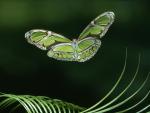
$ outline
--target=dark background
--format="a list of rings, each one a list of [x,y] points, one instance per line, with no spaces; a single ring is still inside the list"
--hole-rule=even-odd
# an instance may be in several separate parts
[[[126,97],[137,89],[145,78],[149,70],[150,64],[150,48],[149,41],[150,43],[149,29],[150,23],[149,2],[142,0],[113,0],[111,1],[105,0],[36,0],[1,0],[0,3],[0,92],[19,94],[42,95],[63,100],[72,103],[87,107],[92,105],[105,95],[113,86],[120,74],[123,67],[126,47],[128,48],[128,53],[127,70],[118,90],[110,97],[110,99],[116,96],[129,82],[133,76],[138,62],[138,54],[141,53],[141,66],[138,77],[132,87],[124,97]],[[102,46],[96,55],[90,60],[84,63],[58,61],[51,58],[47,57],[46,52],[42,51],[26,42],[24,35],[28,30],[38,28],[50,30],[63,35],[72,39],[77,37],[90,21],[105,11],[113,11],[116,16],[114,23],[102,40]],[[145,95],[149,88],[149,84],[147,84],[145,88],[130,102],[133,103],[137,100],[139,100]],[[148,100],[142,105],[147,104]]]

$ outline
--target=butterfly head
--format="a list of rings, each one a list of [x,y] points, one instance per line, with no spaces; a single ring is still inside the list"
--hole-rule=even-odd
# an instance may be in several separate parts
[[[47,31],[47,37],[51,36],[52,34],[52,32],[51,31]]]

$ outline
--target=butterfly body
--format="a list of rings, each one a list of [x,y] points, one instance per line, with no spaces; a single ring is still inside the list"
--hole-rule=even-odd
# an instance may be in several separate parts
[[[114,13],[112,12],[105,12],[92,21],[83,31],[80,35],[78,39],[75,39],[71,40],[63,36],[58,34],[51,31],[46,30],[36,29],[28,31],[25,35],[25,37],[29,43],[34,45],[43,50],[48,50],[47,55],[50,57],[58,60],[69,61],[85,62],[86,61],[93,57],[97,52],[101,45],[101,41],[100,38],[102,38],[106,33],[111,24],[113,23],[114,19]]]

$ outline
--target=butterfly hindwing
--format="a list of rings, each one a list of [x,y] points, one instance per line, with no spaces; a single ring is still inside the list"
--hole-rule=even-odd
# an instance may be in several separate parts
[[[96,54],[101,45],[101,41],[98,39],[91,37],[84,39],[80,41],[79,41],[78,45],[78,49],[77,52],[78,50],[78,54],[79,58],[78,56],[78,62],[83,62],[90,59],[91,58]]]
[[[61,43],[71,42],[71,40],[61,35],[55,33],[51,31],[36,29],[28,31],[25,35],[25,37],[29,43],[33,44],[34,45],[43,50],[47,50],[48,49],[53,45]]]
[[[73,61],[75,61],[74,54],[74,48],[73,48],[71,43],[61,43],[63,44],[58,44],[51,47],[51,48],[48,52],[47,54],[48,56],[58,60]]]
[[[80,35],[79,38],[79,40],[81,40],[88,37],[92,37],[99,38],[103,37],[106,33],[109,27],[110,27],[114,20],[114,13],[112,12],[106,12],[102,14],[92,21],[83,31]]]
[[[90,37],[85,39],[84,39],[80,41],[75,40],[75,43],[76,45],[74,45],[74,42],[70,43],[65,43],[59,44],[52,46],[50,50],[49,50],[47,54],[48,56],[58,60],[73,61],[83,62],[91,58],[95,55],[99,48],[101,44],[100,40],[99,40],[95,38]],[[76,46],[76,48],[74,47]]]

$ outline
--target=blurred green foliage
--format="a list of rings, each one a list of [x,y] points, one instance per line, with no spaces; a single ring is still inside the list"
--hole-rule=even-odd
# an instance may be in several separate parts
[[[142,81],[149,70],[150,63],[149,59],[150,55],[149,34],[150,17],[149,12],[149,6],[147,1],[133,0],[132,1],[126,0],[86,0],[37,0],[1,0],[0,3],[0,79],[0,89],[2,92],[32,94],[45,95],[56,98],[63,99],[69,102],[75,103],[79,105],[90,105],[94,103],[108,91],[117,79],[122,69],[125,53],[125,48],[128,47],[128,53],[129,55],[127,75],[124,81],[123,85],[126,85],[126,83],[132,76],[136,67],[139,52],[142,52],[142,61],[139,81]],[[27,43],[24,37],[25,32],[31,29],[38,28],[50,30],[63,35],[71,39],[76,38],[93,18],[106,11],[112,11],[117,15],[114,23],[106,35],[102,40],[102,46],[97,54],[90,61],[83,63],[57,61],[46,56],[46,52],[42,51]],[[135,88],[138,84],[138,81],[135,85]]]

